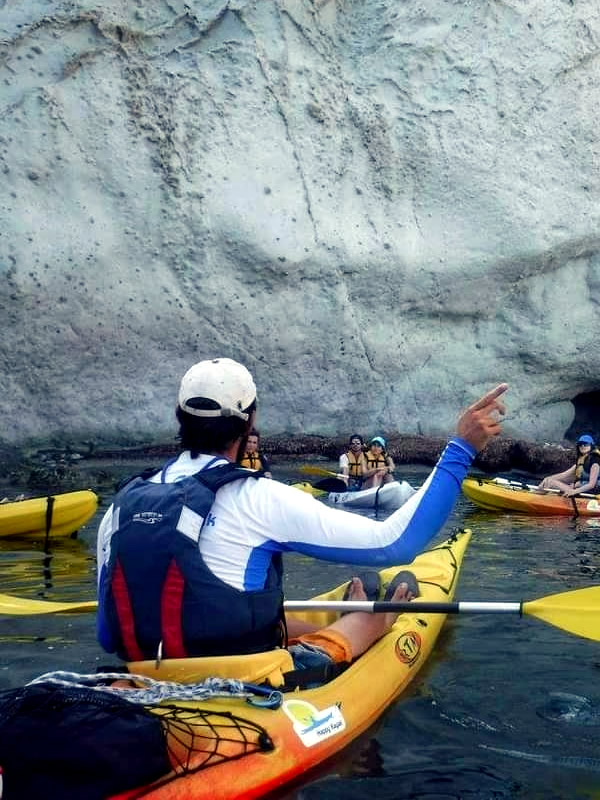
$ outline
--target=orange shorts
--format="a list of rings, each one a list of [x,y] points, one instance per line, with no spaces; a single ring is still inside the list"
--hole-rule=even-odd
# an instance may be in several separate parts
[[[329,629],[323,629],[321,630],[295,637],[289,640],[288,645],[292,645],[298,643],[303,643],[323,650],[331,659],[334,663],[351,662],[353,657],[352,650],[349,640],[342,634],[337,631]]]

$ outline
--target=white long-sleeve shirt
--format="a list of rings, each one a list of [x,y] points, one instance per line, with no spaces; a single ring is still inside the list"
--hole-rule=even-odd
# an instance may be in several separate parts
[[[226,583],[240,590],[254,590],[263,588],[273,552],[293,551],[327,561],[382,567],[410,562],[441,529],[454,505],[463,479],[475,455],[473,448],[464,440],[456,438],[449,442],[436,466],[423,485],[404,505],[383,521],[376,520],[328,506],[296,488],[271,480],[250,478],[229,483],[218,490],[214,503],[202,529],[198,544],[203,559],[212,572]],[[168,483],[190,476],[206,467],[212,461],[209,468],[226,462],[211,455],[201,455],[194,459],[186,451],[163,469],[162,480]],[[110,542],[113,530],[113,506],[106,513],[99,527],[97,549],[99,577],[110,556]],[[160,482],[161,475],[159,471],[151,480]]]

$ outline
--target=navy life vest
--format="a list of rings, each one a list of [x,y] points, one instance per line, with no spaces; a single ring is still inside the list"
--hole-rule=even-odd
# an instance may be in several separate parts
[[[113,533],[111,537],[109,560],[102,574],[99,588],[98,637],[103,648],[128,661],[156,658],[160,651],[165,658],[250,653],[271,649],[284,644],[282,573],[281,554],[274,554],[265,588],[257,591],[240,591],[222,581],[209,570],[200,554],[199,539],[205,525],[210,523],[210,512],[216,492],[221,486],[235,480],[260,477],[261,473],[244,470],[232,463],[207,469],[173,483],[154,483],[141,476],[135,477],[118,492],[113,503]]]

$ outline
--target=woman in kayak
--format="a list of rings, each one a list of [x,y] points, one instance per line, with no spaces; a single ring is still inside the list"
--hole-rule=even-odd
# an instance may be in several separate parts
[[[147,471],[124,484],[102,520],[98,535],[98,636],[102,647],[128,661],[207,655],[230,655],[266,651],[288,643],[296,668],[324,669],[352,661],[389,629],[396,614],[347,613],[322,630],[283,615],[282,554],[291,551],[330,561],[378,568],[411,562],[445,523],[475,454],[500,432],[499,416],[505,412],[500,397],[508,388],[502,383],[460,414],[457,429],[427,481],[400,509],[382,522],[330,507],[284,483],[262,479],[260,473],[242,469],[235,464],[243,439],[255,424],[257,403],[255,382],[246,368],[231,359],[223,358],[195,363],[181,379],[176,414],[180,427],[181,453],[158,470]],[[412,599],[417,588],[402,578],[403,573],[386,600]],[[363,581],[356,577],[349,583],[347,599],[368,598]]]
[[[262,470],[265,478],[272,478],[269,462],[265,454],[260,451],[260,435],[257,429],[252,429],[248,435],[245,447],[240,449],[240,454],[238,457],[238,464],[243,467],[254,470]]]
[[[592,436],[585,433],[578,438],[576,446],[576,462],[568,469],[563,472],[549,476],[543,479],[538,488],[543,489],[559,489],[564,496],[569,497],[584,493],[597,493],[599,489],[600,469],[600,451],[597,447]]]
[[[395,467],[393,460],[386,452],[386,440],[381,436],[377,436],[370,440],[369,448],[365,455],[366,467],[363,474],[363,484],[362,488],[366,489],[379,486],[394,481],[393,474]]]

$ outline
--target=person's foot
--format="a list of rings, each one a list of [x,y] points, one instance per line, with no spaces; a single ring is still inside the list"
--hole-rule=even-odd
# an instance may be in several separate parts
[[[419,595],[418,588],[415,593],[415,586],[410,586],[406,581],[400,581],[395,587],[392,593],[389,592],[390,586],[386,595],[386,601],[391,602],[407,602],[412,600]],[[383,615],[384,622],[386,631],[390,629],[398,617],[398,612],[391,612]]]
[[[395,590],[399,584],[407,584],[408,590],[412,595],[411,599],[420,595],[418,581],[413,571],[407,570],[401,570],[397,573],[396,573],[386,587],[386,590],[383,599],[387,601],[391,600]]]
[[[393,587],[393,580],[385,595],[388,602],[407,602],[412,600],[419,595],[418,588],[413,584],[411,587],[408,582],[402,581]],[[366,593],[361,579],[355,576],[351,580],[344,599],[357,601],[369,599]],[[390,629],[398,617],[398,612],[391,612],[383,614],[377,614],[376,616],[381,624],[381,631],[379,635],[382,635]]]
[[[379,599],[381,587],[381,579],[379,573],[374,570],[364,570],[351,579],[344,593],[343,598],[346,601],[350,600],[375,601]],[[343,612],[347,614],[353,612]]]
[[[367,594],[366,594],[363,583],[360,577],[354,576],[356,577],[351,578],[349,585],[344,595],[344,600],[359,601],[364,601],[368,600]]]
[[[343,596],[343,600],[357,599],[374,601],[379,599],[381,588],[381,580],[379,572],[369,569],[365,569],[356,574],[351,580]],[[365,595],[359,598],[351,596],[351,591],[362,591]]]

